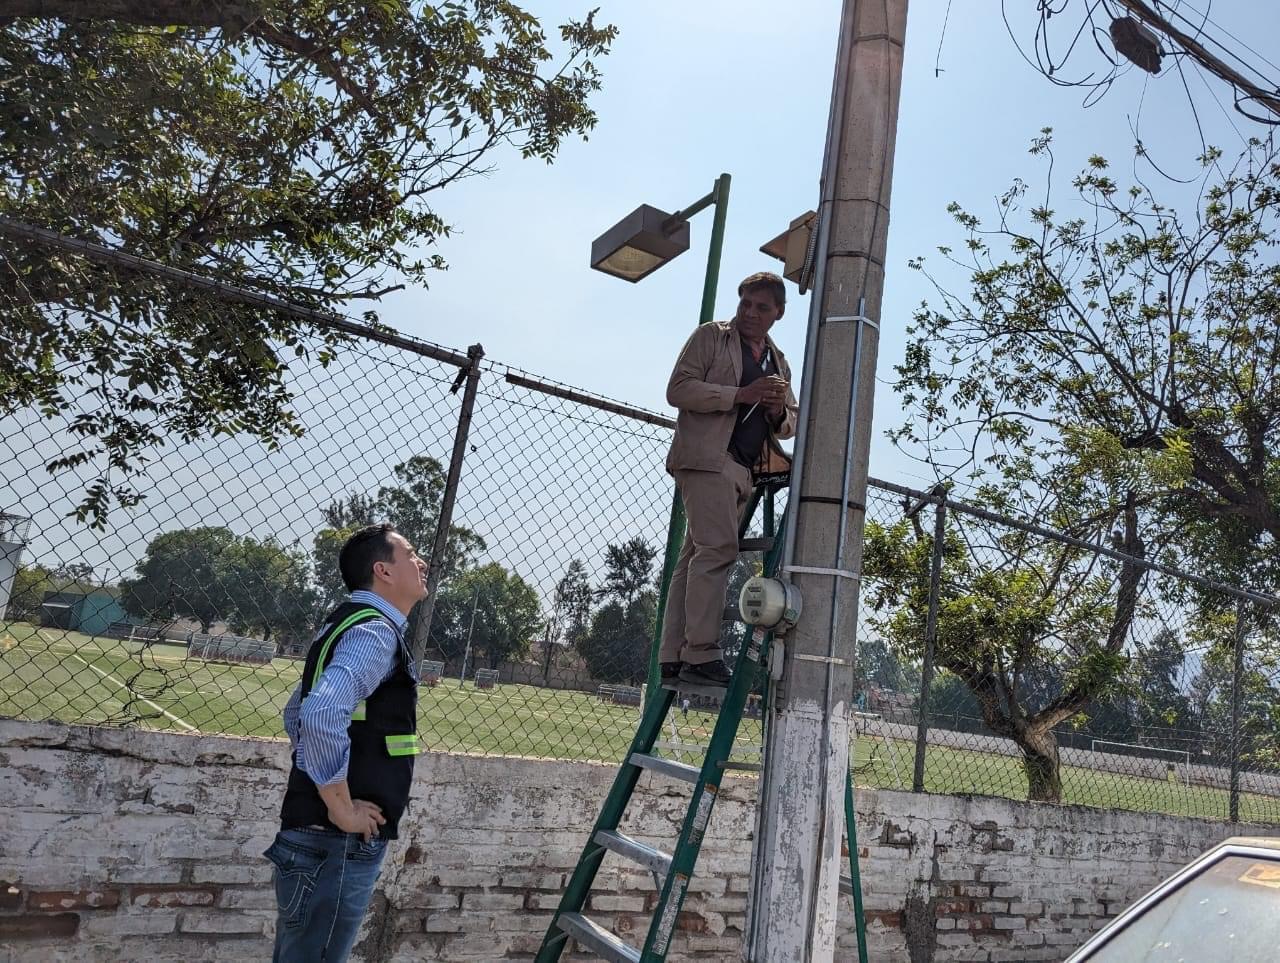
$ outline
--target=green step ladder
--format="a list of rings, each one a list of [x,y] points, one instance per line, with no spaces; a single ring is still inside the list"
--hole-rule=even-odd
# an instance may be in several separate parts
[[[730,762],[746,701],[767,661],[771,635],[766,629],[744,626],[732,678],[722,695],[720,711],[701,768],[652,753],[677,692],[664,688],[649,695],[639,726],[541,944],[534,963],[556,963],[570,941],[612,963],[662,963],[671,946],[679,916],[725,771],[761,769],[760,765]],[[612,852],[650,870],[659,889],[659,898],[642,948],[631,946],[583,913],[594,880],[607,852]],[[618,828],[641,774],[646,770],[693,786],[688,809],[671,855],[620,832]],[[764,574],[775,573],[781,554],[783,521],[776,538],[773,533],[773,487],[765,494],[765,539],[743,539],[761,495],[755,491],[744,512],[739,537],[740,551],[766,551]],[[860,961],[867,963],[853,815],[852,773],[845,794],[852,877],[841,879],[841,889],[854,896]],[[725,610],[725,620],[741,621],[735,606]],[[669,586],[663,583],[663,599]]]

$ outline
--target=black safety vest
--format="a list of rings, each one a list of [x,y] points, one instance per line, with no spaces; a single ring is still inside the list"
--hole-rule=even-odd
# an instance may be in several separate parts
[[[379,835],[386,839],[396,839],[398,822],[407,806],[412,780],[414,757],[418,751],[416,731],[417,684],[411,674],[404,644],[398,646],[394,672],[355,710],[348,731],[351,744],[347,780],[351,798],[371,801],[380,807],[386,820]],[[306,654],[300,695],[304,701],[331,660],[345,632],[356,625],[386,617],[369,605],[346,602],[332,612]],[[318,824],[336,829],[328,819],[327,808],[314,782],[298,766],[295,751],[281,813],[283,830]]]

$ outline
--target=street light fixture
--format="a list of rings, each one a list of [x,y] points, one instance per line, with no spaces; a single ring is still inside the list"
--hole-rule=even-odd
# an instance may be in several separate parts
[[[633,282],[639,281],[689,248],[689,218],[712,205],[715,209],[699,321],[700,325],[713,320],[731,177],[722,172],[711,191],[688,207],[671,215],[649,205],[641,206],[592,243],[591,268]],[[664,557],[662,578],[648,673],[648,692],[655,695],[661,685],[658,655],[669,585],[685,535],[686,517],[677,488],[674,493]]]
[[[649,205],[642,205],[595,240],[591,249],[591,268],[634,283],[639,281],[671,260],[688,250],[690,242],[690,229],[687,219],[678,220],[671,215]]]

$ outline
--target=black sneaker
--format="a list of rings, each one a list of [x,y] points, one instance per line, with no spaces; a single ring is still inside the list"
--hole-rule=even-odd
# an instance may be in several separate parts
[[[660,663],[661,677],[661,685],[665,688],[674,688],[677,684],[683,663],[677,661],[675,662],[666,662]]]
[[[687,664],[680,670],[678,678],[681,683],[718,688],[726,688],[732,678],[732,673],[723,660],[716,660],[708,663],[696,665]]]

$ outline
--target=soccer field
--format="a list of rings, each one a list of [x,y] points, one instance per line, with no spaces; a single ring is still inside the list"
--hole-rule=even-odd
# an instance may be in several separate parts
[[[107,725],[133,725],[158,730],[282,737],[281,710],[298,679],[301,662],[281,659],[265,666],[239,666],[188,659],[184,646],[110,640],[22,623],[0,623],[0,717]],[[421,692],[419,729],[426,747],[437,751],[580,760],[619,761],[631,741],[639,709],[603,703],[592,694],[522,685],[502,685],[487,691],[447,678]],[[1221,819],[1227,814],[1227,791],[1072,767],[1063,767],[1064,802]],[[926,753],[925,790],[935,793],[968,793],[1025,798],[1026,781],[1016,757],[930,745]],[[873,730],[856,738],[852,754],[858,785],[898,789],[910,788],[914,747],[911,741],[878,737]],[[663,742],[691,747],[679,756],[685,761],[697,761],[715,723],[714,713],[672,711]],[[1280,799],[1242,793],[1241,819],[1280,823]],[[745,748],[760,745],[760,722],[744,719],[736,741]]]
[[[0,715],[31,719],[49,719],[88,724],[136,724],[147,728],[254,735],[279,735],[279,711],[298,678],[298,664],[285,660],[259,667],[225,665],[186,659],[186,646],[119,641],[17,622],[0,624]]]

